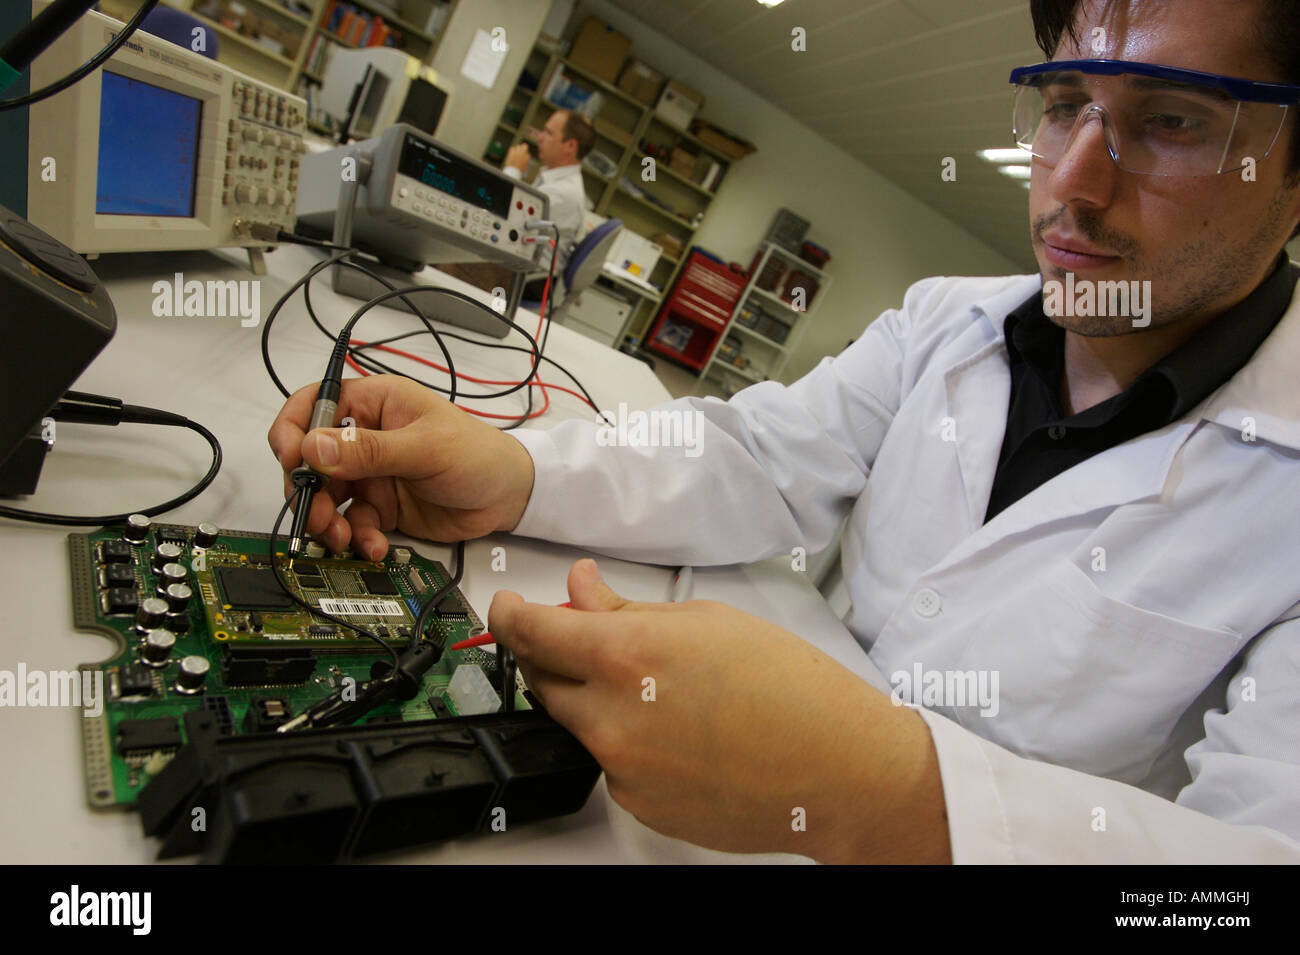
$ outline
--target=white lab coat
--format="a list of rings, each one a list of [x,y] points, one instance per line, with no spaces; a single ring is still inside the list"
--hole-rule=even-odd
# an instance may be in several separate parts
[[[1285,317],[1245,368],[1183,419],[1095,456],[1045,483],[983,525],[1005,426],[1010,388],[1003,318],[1041,286],[1038,276],[927,279],[909,289],[901,309],[885,312],[853,345],[790,387],[766,381],[726,401],[686,398],[661,407],[700,410],[706,421],[698,457],[681,450],[600,446],[592,423],[567,421],[548,431],[515,432],[536,461],[536,486],[517,533],[561,541],[626,559],[703,565],[753,561],[803,547],[811,554],[825,547],[847,515],[841,555],[853,609],[845,621],[880,671],[997,671],[1000,703],[994,716],[949,698],[922,710],[940,757],[955,862],[1083,862],[1300,861],[1300,504],[1300,303],[1294,299]]]

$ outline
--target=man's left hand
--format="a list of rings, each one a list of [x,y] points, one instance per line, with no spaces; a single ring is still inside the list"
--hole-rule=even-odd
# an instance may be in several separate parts
[[[709,601],[661,604],[628,602],[605,585],[591,559],[575,563],[567,580],[572,609],[527,603],[514,592],[499,591],[491,606],[488,625],[499,642],[515,652],[528,685],[554,719],[573,732],[603,767],[610,796],[646,825],[666,835],[727,852],[795,852],[825,862],[951,862],[942,783],[931,735],[919,715],[891,700],[793,633],[726,605]]]

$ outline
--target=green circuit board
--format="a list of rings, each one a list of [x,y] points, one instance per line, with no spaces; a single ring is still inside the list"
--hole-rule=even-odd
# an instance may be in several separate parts
[[[143,541],[127,542],[123,525],[69,536],[75,625],[112,638],[115,648],[108,659],[80,668],[102,674],[103,712],[82,718],[88,800],[95,808],[127,807],[184,743],[183,714],[194,707],[211,710],[224,734],[266,733],[353,679],[358,685],[370,678],[371,664],[390,656],[372,640],[301,608],[288,598],[272,570],[269,534],[222,530],[206,548],[194,547],[196,527],[153,523]],[[418,609],[450,580],[445,566],[406,547],[391,547],[383,561],[361,561],[348,555],[328,556],[319,548],[290,562],[279,538],[276,559],[285,583],[301,600],[382,637],[400,650],[409,643]],[[362,723],[437,719],[493,710],[502,698],[483,694],[484,680],[476,680],[478,695],[454,692],[450,684],[459,666],[477,667],[493,688],[500,687],[495,653],[480,649],[443,652],[413,700],[381,704],[361,719]],[[457,588],[442,598],[425,636],[446,646],[483,632],[483,623]],[[147,598],[162,598],[160,584],[175,583],[179,563],[192,596],[181,610],[174,600],[162,622],[142,621],[141,608]],[[200,687],[182,686],[181,660],[206,659],[208,668]],[[170,650],[163,658],[156,643],[146,648],[147,633],[160,629]],[[513,686],[516,710],[529,709],[521,679]],[[160,565],[158,554],[177,558]]]

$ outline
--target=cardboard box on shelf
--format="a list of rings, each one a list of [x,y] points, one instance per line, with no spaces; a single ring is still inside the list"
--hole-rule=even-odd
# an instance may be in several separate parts
[[[623,69],[617,87],[648,106],[654,105],[666,80],[665,76],[641,61],[634,58],[629,60]]]
[[[671,170],[688,179],[694,179],[694,174],[698,160],[698,155],[683,148],[679,147],[672,150],[669,166]]]
[[[660,247],[665,256],[675,259],[680,259],[684,250],[684,245],[680,239],[666,232],[661,232],[652,236],[652,240],[656,245]]]
[[[588,17],[581,26],[574,40],[567,59],[576,66],[612,84],[617,80],[621,68],[631,48],[631,39],[615,30],[595,17]]]
[[[660,97],[656,106],[656,115],[665,123],[675,128],[686,131],[695,115],[703,105],[703,95],[680,81],[674,79],[669,80]]]
[[[698,121],[691,125],[691,131],[698,139],[732,159],[740,159],[756,151],[756,147],[752,144],[709,123]]]

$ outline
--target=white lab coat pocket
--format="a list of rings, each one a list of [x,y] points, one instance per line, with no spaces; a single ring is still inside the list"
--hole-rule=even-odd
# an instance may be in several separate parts
[[[1021,719],[1040,720],[1041,731],[1055,738],[1040,740],[1054,762],[1093,774],[1135,783],[1143,779],[1167,744],[1175,724],[1189,706],[1241,649],[1245,641],[1240,633],[1196,625],[1114,599],[1101,591],[1088,572],[1067,559],[1054,563],[1040,581],[1051,593],[1042,595],[1056,603],[1055,623],[1039,635],[1044,644],[1036,655],[1042,687],[1023,692]],[[1003,677],[1003,697],[1018,688]],[[1019,678],[1033,681],[1033,674],[1021,673]]]

